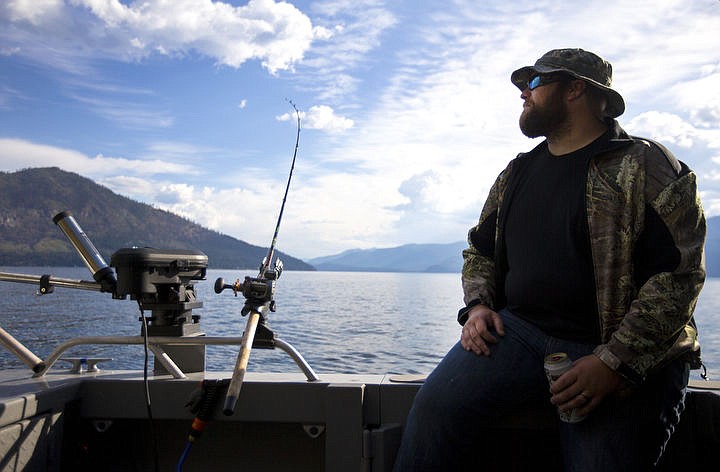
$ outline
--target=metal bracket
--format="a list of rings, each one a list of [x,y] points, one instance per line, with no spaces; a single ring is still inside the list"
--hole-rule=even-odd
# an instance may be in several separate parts
[[[303,429],[310,438],[315,439],[319,437],[325,430],[325,426],[321,424],[303,424]]]
[[[51,276],[46,274],[40,277],[39,286],[37,293],[39,296],[52,293],[54,292],[54,287],[51,283]]]
[[[69,362],[71,363],[70,373],[80,374],[87,373],[95,373],[100,371],[97,365],[100,362],[110,361],[114,359],[110,358],[96,358],[74,357],[65,357],[58,360]]]

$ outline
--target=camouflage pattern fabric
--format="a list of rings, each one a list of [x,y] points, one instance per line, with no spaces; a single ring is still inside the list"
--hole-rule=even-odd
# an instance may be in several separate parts
[[[586,202],[595,278],[601,341],[595,352],[605,363],[632,381],[642,381],[651,370],[683,355],[695,369],[700,365],[700,350],[692,314],[705,278],[703,251],[705,236],[705,219],[698,195],[695,174],[657,144],[638,138],[630,138],[614,120],[614,146],[593,158],[587,175]],[[519,155],[500,175],[492,188],[484,206],[478,224],[469,231],[469,247],[463,252],[464,262],[462,277],[465,304],[482,303],[496,310],[502,308],[504,296],[498,282],[503,280],[501,259],[502,255],[502,218],[498,218],[514,166],[526,155]],[[680,255],[680,261],[674,271],[654,274],[641,286],[635,286],[633,256],[636,241],[643,230],[645,211],[648,205],[658,214],[672,236]],[[491,218],[496,218],[494,241],[487,242],[497,250],[484,254],[473,241],[477,241],[480,229]]]

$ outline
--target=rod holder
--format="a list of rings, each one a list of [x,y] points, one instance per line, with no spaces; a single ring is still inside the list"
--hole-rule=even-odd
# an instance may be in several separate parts
[[[97,282],[107,284],[110,288],[114,288],[116,284],[116,279],[113,271],[105,261],[99,252],[77,222],[69,211],[63,211],[54,216],[53,221],[61,230],[65,235],[78,253],[86,266],[90,271]]]

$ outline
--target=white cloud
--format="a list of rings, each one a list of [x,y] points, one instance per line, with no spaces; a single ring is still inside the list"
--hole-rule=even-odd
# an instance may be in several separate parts
[[[207,154],[211,154],[215,155],[221,153],[221,150],[214,148],[205,148],[188,142],[164,141],[155,141],[157,142],[148,143],[143,151],[141,151],[139,157],[145,161],[150,161],[154,160],[158,161],[177,162],[190,162]]]
[[[63,0],[8,0],[4,7],[11,21],[25,21],[33,25],[38,26],[49,22],[59,17],[64,6]]]
[[[154,201],[161,205],[169,205],[171,206],[177,204],[183,205],[193,200],[195,192],[195,188],[193,186],[186,183],[171,183],[162,186],[159,191],[154,195]]]
[[[311,8],[314,22],[323,26],[328,34],[320,39],[328,39],[315,43],[299,66],[302,73],[295,79],[316,95],[319,100],[333,104],[353,98],[355,93],[363,81],[358,67],[369,62],[370,52],[382,47],[383,35],[398,24],[399,20],[390,10],[391,6],[382,1],[374,0],[328,0],[312,3]]]
[[[96,114],[125,128],[134,129],[169,128],[174,124],[175,119],[168,111],[155,109],[142,102],[127,100],[116,100],[73,94],[72,98],[83,103]]]
[[[5,85],[0,85],[0,109],[13,109],[12,103],[16,101],[26,101],[30,98],[22,92],[13,87]]]
[[[678,82],[671,87],[669,92],[673,97],[676,108],[688,110],[688,118],[695,126],[706,129],[717,128],[720,121],[720,62],[716,62],[713,66],[701,68],[702,76],[695,79]]]
[[[458,180],[450,173],[444,169],[440,171],[430,170],[414,175],[400,184],[399,192],[408,199],[408,204],[401,204],[399,208],[423,214],[453,214],[465,208],[465,202],[457,197],[452,190]]]
[[[689,123],[680,117],[671,113],[655,111],[649,111],[641,114],[635,117],[625,125],[629,133],[641,134],[668,144],[674,144],[681,147],[688,148],[692,147],[700,137],[701,132],[695,128]]]
[[[332,132],[339,132],[344,131],[353,127],[354,121],[348,118],[336,115],[333,109],[323,104],[318,106],[312,106],[307,113],[301,113],[301,117],[304,121],[305,125],[308,129],[313,129],[324,130]]]
[[[157,182],[150,179],[147,176],[110,175],[106,176],[101,176],[97,179],[97,183],[106,187],[118,194],[123,195],[138,201],[150,204],[154,202],[154,198],[156,198],[158,185]],[[89,174],[81,174],[84,176],[89,177]]]
[[[313,129],[327,131],[333,133],[341,132],[349,129],[353,127],[354,121],[348,118],[336,115],[334,110],[330,107],[325,105],[312,106],[307,112],[300,111],[301,127],[307,129]],[[286,113],[275,118],[279,121],[288,121],[297,119],[295,113]]]
[[[313,26],[309,18],[290,3],[267,0],[250,0],[246,5],[235,7],[229,3],[204,0],[148,0],[126,4],[117,0],[27,1],[10,1],[0,13],[6,28],[9,21],[16,36],[6,31],[5,36],[24,52],[44,62],[49,51],[32,34],[42,31],[43,41],[54,43],[54,53],[61,49],[92,57],[134,60],[154,54],[179,55],[194,53],[213,58],[221,65],[239,67],[248,60],[257,59],[272,73],[288,69],[301,60],[315,38],[328,39],[332,33],[327,29]]]
[[[198,172],[190,166],[159,160],[134,160],[118,157],[106,157],[101,154],[91,157],[74,150],[33,143],[25,140],[8,138],[0,138],[0,167],[5,171],[15,171],[26,168],[37,167],[59,167],[67,171],[73,172],[92,178],[101,178],[121,174],[156,175],[165,174],[194,174]]]
[[[709,189],[700,191],[700,197],[702,204],[703,209],[706,217],[713,217],[720,216],[720,188],[713,189]],[[716,177],[715,181],[720,180],[719,176],[714,176]]]
[[[689,162],[695,166],[700,166],[707,161],[715,161],[712,155],[713,152],[717,153],[720,148],[720,120],[712,128],[704,125],[697,127],[692,124],[692,115],[686,119],[673,113],[650,111],[637,115],[624,126],[630,133],[643,136],[660,141],[669,146],[676,146],[683,148],[685,152],[703,150],[701,155],[709,157],[703,160],[698,159]]]
[[[114,177],[100,180],[99,182],[118,193],[185,217],[205,227],[216,230],[255,245],[267,246],[270,242],[280,202],[266,196],[281,194],[283,182],[267,179],[248,179],[248,184],[256,187],[237,186],[225,188],[209,186],[200,186],[163,179],[156,179],[137,176],[129,178]]]
[[[399,219],[399,214],[388,206],[401,202],[402,198],[395,189],[383,185],[382,181],[358,177],[349,171],[321,175],[299,174],[294,184],[287,204],[280,241],[281,250],[303,257],[317,256],[319,250],[327,254],[352,247],[367,248],[380,244],[388,245],[387,232]]]
[[[717,121],[714,126],[695,126],[692,112],[688,109],[685,118],[674,113],[651,111],[639,114],[626,123],[625,128],[629,133],[657,140],[666,145],[681,160],[688,164],[693,171],[698,175],[698,183],[704,208],[707,216],[717,216],[720,212],[720,128]]]

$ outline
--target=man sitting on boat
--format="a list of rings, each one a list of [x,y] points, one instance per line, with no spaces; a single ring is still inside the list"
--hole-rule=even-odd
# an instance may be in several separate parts
[[[528,137],[547,138],[531,151],[517,156],[498,177],[485,203],[478,224],[470,230],[462,274],[465,307],[459,311],[462,336],[421,387],[408,418],[396,464],[395,471],[483,470],[481,426],[491,425],[529,405],[547,401],[581,421],[558,423],[565,471],[641,471],[656,467],[683,408],[689,368],[699,368],[699,346],[692,314],[705,277],[703,261],[705,221],[698,197],[695,174],[659,143],[628,135],[615,120],[626,109],[622,96],[611,88],[612,68],[607,61],[583,49],[561,49],[547,52],[535,64],[513,71],[510,81],[520,89],[524,107],[519,120],[521,131]],[[542,364],[546,355],[565,352],[573,362],[569,369],[549,386]]]

